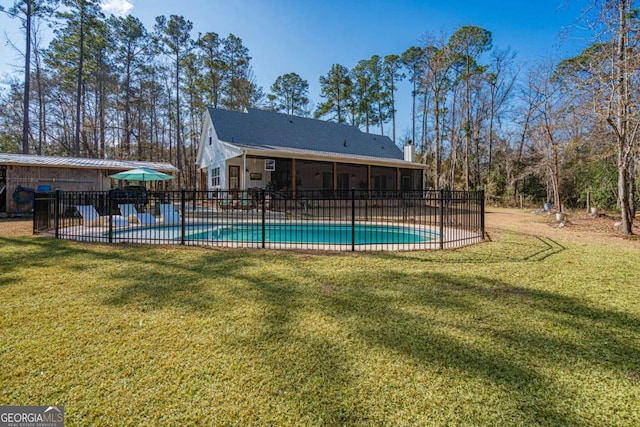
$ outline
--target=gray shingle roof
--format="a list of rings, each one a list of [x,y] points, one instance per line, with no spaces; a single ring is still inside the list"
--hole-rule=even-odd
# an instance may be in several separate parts
[[[170,163],[158,162],[147,162],[123,160],[98,159],[48,156],[29,155],[5,153],[0,153],[0,165],[34,166],[49,167],[81,168],[88,169],[127,170],[141,167],[145,167],[164,172],[175,172],[179,170]]]
[[[384,136],[365,133],[352,126],[254,109],[248,109],[246,113],[217,109],[209,107],[209,113],[219,139],[226,142],[246,146],[261,147],[272,149],[276,147],[334,153],[345,155],[364,156],[385,159],[403,160],[403,153],[388,137]]]

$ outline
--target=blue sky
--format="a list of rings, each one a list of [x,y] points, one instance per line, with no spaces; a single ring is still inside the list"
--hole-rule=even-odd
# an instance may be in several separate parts
[[[517,54],[517,61],[531,62],[551,57],[556,59],[574,55],[588,43],[573,26],[586,2],[574,0],[461,0],[388,1],[384,0],[224,0],[105,0],[106,9],[120,13],[127,11],[140,19],[150,31],[153,26],[155,16],[177,14],[193,21],[193,38],[200,32],[214,31],[223,37],[231,33],[241,38],[249,50],[256,80],[266,93],[277,76],[294,71],[310,82],[310,96],[315,105],[321,102],[318,79],[329,70],[332,64],[339,63],[351,68],[360,60],[375,55],[400,54],[409,47],[418,44],[425,33],[439,34],[443,32],[449,35],[461,25],[477,25],[492,31],[495,47],[504,48],[511,47]],[[12,65],[21,63],[18,55],[7,46],[5,34],[20,46],[24,43],[16,23],[0,13],[0,28],[4,28],[0,50],[0,74],[10,71]],[[398,94],[399,138],[410,128],[410,94],[408,88],[401,87]],[[8,6],[14,1],[0,0],[0,4]],[[562,32],[568,29],[569,37],[561,37]]]

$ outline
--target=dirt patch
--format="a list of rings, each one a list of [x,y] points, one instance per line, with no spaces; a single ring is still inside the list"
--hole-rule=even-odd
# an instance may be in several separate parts
[[[541,211],[495,208],[491,207],[486,210],[486,228],[490,238],[499,235],[506,230],[553,239],[560,239],[564,241],[585,242],[592,242],[596,239],[601,242],[623,247],[640,247],[640,241],[637,236],[625,236],[613,225],[620,220],[612,215],[604,214],[593,216],[583,212],[568,212],[565,221],[557,221],[555,215],[551,215]],[[640,218],[636,218],[635,234],[640,234],[640,228],[636,225],[640,222]]]
[[[584,213],[573,213],[568,216],[568,220],[565,225],[578,230],[611,236],[626,238],[620,231],[619,227],[616,227],[615,224],[620,222],[620,218],[612,216],[608,214],[591,215]],[[636,233],[640,232],[637,224],[638,220],[637,219],[634,232]]]
[[[33,225],[32,218],[7,218],[1,219],[0,217],[0,237],[11,238],[32,235],[33,231]]]

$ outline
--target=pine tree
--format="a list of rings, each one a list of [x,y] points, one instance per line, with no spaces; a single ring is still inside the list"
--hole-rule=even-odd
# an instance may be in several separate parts
[[[73,85],[72,81],[75,80],[74,102],[75,106],[73,125],[73,135],[68,137],[62,136],[62,143],[78,158],[81,154],[81,134],[83,129],[84,115],[84,85],[89,76],[90,70],[96,66],[95,57],[91,55],[87,47],[96,39],[96,31],[99,27],[103,16],[98,3],[92,0],[65,0],[61,3],[65,6],[64,11],[57,14],[58,19],[67,25],[54,30],[55,36],[47,53],[45,62],[55,69],[62,84],[68,88]],[[84,140],[85,153],[89,147]],[[72,140],[72,145],[64,142],[64,141]]]
[[[458,66],[461,71],[460,76],[465,85],[465,102],[464,106],[465,114],[465,120],[463,128],[465,132],[465,150],[464,155],[465,169],[465,190],[469,190],[470,184],[470,151],[472,135],[479,130],[473,128],[473,120],[471,116],[471,102],[472,80],[476,75],[484,72],[486,67],[479,65],[477,61],[482,54],[490,50],[492,46],[492,32],[476,26],[463,26],[452,35],[449,41],[449,48]]]
[[[413,46],[404,51],[401,57],[401,61],[409,73],[409,77],[412,84],[412,141],[415,142],[416,138],[416,98],[418,94],[418,84],[420,77],[420,72],[424,51],[419,47]]]
[[[30,74],[32,47],[32,39],[33,35],[32,31],[34,19],[51,17],[59,0],[16,0],[11,8],[8,9],[9,16],[19,19],[23,24],[25,31],[25,50],[24,55],[25,59],[24,76],[23,101],[22,138],[22,154],[29,154],[29,146],[30,124],[29,120],[30,104]]]
[[[231,33],[223,42],[222,58],[225,64],[226,78],[226,88],[223,106],[230,110],[240,111],[247,107],[255,105],[258,103],[262,95],[261,91],[254,82],[250,62],[251,58],[248,53],[248,49],[243,44],[240,38]]]
[[[443,130],[445,122],[444,113],[446,107],[447,97],[451,88],[450,81],[450,72],[452,65],[452,61],[445,43],[443,40],[426,45],[423,49],[424,55],[422,63],[421,80],[421,85],[425,91],[425,96],[429,98],[432,106],[431,113],[433,133],[433,160],[434,186],[437,190],[441,188],[442,172],[442,163],[444,143]],[[423,157],[427,154],[428,153],[423,153]]]
[[[226,65],[222,58],[222,42],[219,37],[215,32],[208,32],[203,35],[200,35],[196,43],[200,51],[200,60],[203,65],[206,84],[204,86],[204,91],[207,95],[207,102],[215,108],[219,107],[222,92],[225,79]]]
[[[339,64],[334,64],[326,76],[320,76],[321,93],[321,97],[327,99],[316,108],[315,117],[319,118],[324,116],[331,115],[330,118],[340,123],[346,122],[347,115],[353,87],[348,68]]]
[[[372,73],[369,60],[360,60],[352,69],[350,73],[351,79],[353,83],[352,90],[352,97],[355,109],[354,112],[355,119],[352,124],[356,126],[364,125],[366,131],[368,134],[370,126],[374,124],[376,115],[374,107],[379,89]]]
[[[118,17],[112,16],[109,21],[114,32],[115,56],[115,62],[121,77],[121,85],[123,89],[122,100],[124,117],[122,127],[124,135],[124,154],[128,158],[131,153],[132,137],[133,133],[132,106],[134,101],[136,88],[135,87],[136,81],[142,77],[141,72],[150,52],[151,39],[141,21],[129,14],[125,17]],[[138,160],[143,160],[142,145],[138,140]]]
[[[271,87],[271,93],[268,98],[273,102],[273,107],[274,111],[281,112],[292,115],[305,116],[309,102],[308,93],[309,86],[308,82],[295,73],[289,73],[279,76]]]
[[[168,21],[163,15],[156,18],[156,34],[165,51],[173,56],[175,68],[176,116],[176,144],[177,168],[182,172],[182,131],[180,117],[180,112],[181,108],[180,97],[181,66],[184,58],[192,48],[190,32],[193,26],[191,21],[185,20],[184,16],[171,15]],[[178,189],[182,188],[181,172],[179,172],[177,183]]]
[[[390,112],[392,123],[392,139],[395,144],[396,141],[396,116],[395,99],[396,83],[400,82],[405,76],[400,71],[401,67],[400,56],[393,54],[384,57],[383,61],[382,76],[382,84],[384,92],[388,95],[389,112]]]

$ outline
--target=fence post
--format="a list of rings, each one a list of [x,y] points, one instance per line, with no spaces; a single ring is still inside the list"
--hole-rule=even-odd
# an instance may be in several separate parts
[[[60,211],[60,190],[56,190],[55,192],[54,209],[54,228],[55,238],[58,239],[59,237],[59,225],[60,219],[59,221]]]
[[[39,193],[34,193],[33,203],[32,218],[32,234],[36,235],[36,228],[37,228],[36,224],[38,219],[39,207],[39,203],[36,201],[41,200],[35,196]]]
[[[440,188],[439,201],[439,245],[440,249],[444,249],[444,190]]]
[[[486,239],[485,238],[485,205],[484,194],[484,190],[481,190],[482,194],[481,201],[481,219],[480,217],[481,225],[481,230],[482,240]]]
[[[113,193],[110,191],[108,191],[107,203],[108,215],[109,226],[108,227],[108,242],[111,243],[113,242],[113,225],[112,204],[112,197]]]
[[[401,206],[402,204],[402,210],[403,222],[406,222],[408,218],[407,208],[408,206],[407,193],[403,192],[402,193],[402,201]]]
[[[181,210],[180,214],[181,222],[181,235],[180,244],[183,245],[185,244],[185,232],[186,228],[185,223],[186,199],[186,190],[182,188],[181,193]]]
[[[366,189],[367,192],[365,198],[365,220],[364,218],[365,223],[368,223],[369,221],[369,200],[371,196],[371,191],[367,190]]]
[[[263,250],[265,247],[265,243],[266,237],[265,238],[266,228],[265,222],[266,218],[266,200],[265,191],[266,190],[262,189],[260,191],[261,195],[262,215],[262,246]]]
[[[351,234],[352,246],[351,251],[354,252],[355,250],[355,189],[352,188],[351,193],[352,214],[351,217]]]

